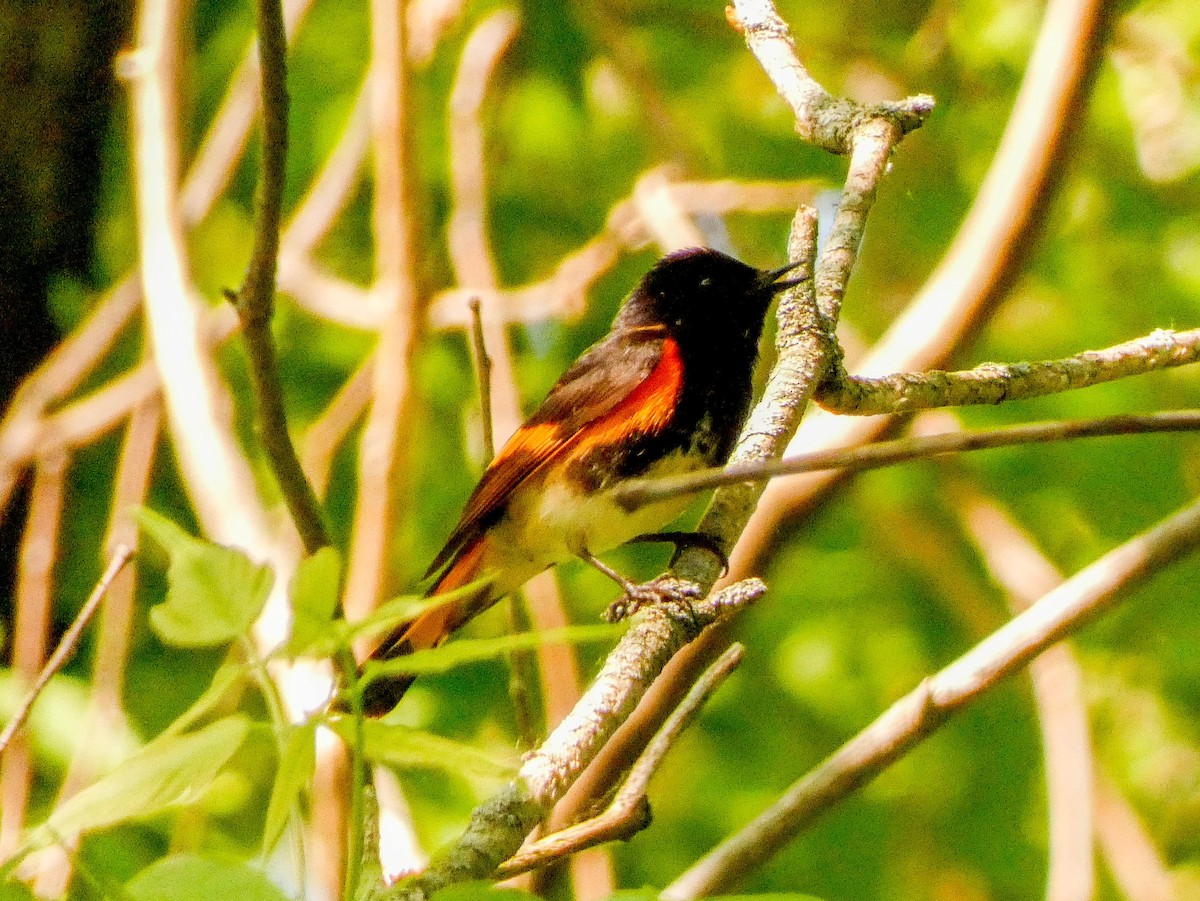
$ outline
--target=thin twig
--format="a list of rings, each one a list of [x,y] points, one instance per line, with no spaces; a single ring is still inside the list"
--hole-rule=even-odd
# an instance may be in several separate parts
[[[775,461],[746,463],[673,477],[635,481],[612,490],[612,494],[623,506],[634,507],[707,489],[788,475],[836,469],[857,472],[945,454],[1083,438],[1200,430],[1200,411],[1178,411],[1148,414],[1121,414],[1103,418],[1030,423],[977,432],[952,432],[904,438],[856,447],[811,452]]]
[[[257,0],[256,9],[260,62],[263,124],[253,249],[244,282],[237,295],[231,297],[240,318],[256,400],[258,433],[288,509],[308,555],[330,544],[318,499],[304,473],[289,434],[277,354],[271,332],[287,152],[287,122],[289,103],[286,81],[286,41],[280,0]]]
[[[565,856],[608,841],[628,838],[649,824],[649,808],[646,797],[649,782],[677,738],[697,716],[702,706],[739,664],[745,651],[742,645],[735,643],[706,671],[647,746],[607,810],[599,816],[540,839],[518,853],[499,867],[496,876],[507,878],[545,865]]]
[[[5,751],[13,737],[25,722],[34,704],[50,680],[72,656],[82,637],[83,631],[97,611],[107,589],[134,553],[128,545],[120,545],[78,615],[64,634],[58,646],[42,669],[12,718],[0,734],[0,756]]]
[[[53,598],[54,570],[59,550],[59,529],[63,507],[67,460],[66,456],[55,456],[39,462],[35,470],[26,522],[19,553],[11,669],[21,681],[31,685],[44,662]],[[8,860],[20,842],[32,780],[32,763],[29,742],[19,734],[0,761],[0,860]]]
[[[471,342],[476,369],[480,403],[480,417],[485,463],[490,462],[495,455],[495,441],[493,432],[491,391],[492,373],[492,358],[488,355],[481,312],[481,301],[477,296],[468,301],[472,316]]]
[[[1115,604],[1134,587],[1193,550],[1200,544],[1200,501],[1171,516],[1152,529],[1124,543],[1085,568],[890,707],[884,714],[786,791],[774,805],[695,864],[660,895],[666,901],[687,901],[730,888],[778,851],[832,805],[866,783],[934,731],[953,714],[1025,665],[1047,648],[1071,634]]]

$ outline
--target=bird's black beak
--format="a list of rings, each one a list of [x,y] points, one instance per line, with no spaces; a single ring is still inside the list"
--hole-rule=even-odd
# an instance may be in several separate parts
[[[795,261],[776,269],[763,271],[761,277],[761,283],[774,294],[780,293],[804,281],[804,277],[779,281],[780,277],[804,265],[804,261]]]

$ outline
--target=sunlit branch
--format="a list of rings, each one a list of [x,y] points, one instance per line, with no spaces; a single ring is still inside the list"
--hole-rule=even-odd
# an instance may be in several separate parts
[[[628,838],[649,824],[649,807],[646,796],[649,782],[677,738],[695,718],[703,705],[741,661],[744,648],[735,642],[703,675],[654,737],[632,768],[628,777],[605,812],[592,819],[539,839],[502,864],[496,875],[505,878],[545,865],[572,853],[609,841]]]
[[[945,364],[979,328],[1020,265],[1047,208],[1074,124],[1079,121],[1090,76],[1106,45],[1100,36],[1106,11],[1114,7],[1099,0],[1050,0],[1022,83],[996,153],[968,213],[937,268],[903,312],[855,369],[867,375],[926,370]],[[772,544],[781,522],[816,503],[838,479],[839,473],[776,480],[767,488],[755,514],[731,556],[732,577],[755,571],[757,560]],[[865,443],[885,429],[890,420],[837,417],[811,410],[788,453]]]
[[[1076,574],[940,672],[931,676],[794,785],[764,813],[708,854],[667,888],[660,897],[669,901],[690,901],[732,887],[776,853],[822,813],[867,782],[934,731],[952,715],[1018,670],[1047,648],[1081,628],[1146,579],[1192,551],[1200,544],[1200,505],[1196,503],[1122,545]]]
[[[911,412],[929,408],[989,404],[1050,395],[1158,370],[1193,363],[1200,358],[1200,329],[1179,332],[1157,329],[1150,335],[1097,351],[1088,351],[1058,360],[1011,364],[986,363],[967,371],[902,373],[881,377],[849,377],[827,381],[817,392],[816,401],[831,412],[854,415]]]
[[[1200,410],[1147,414],[1124,414],[1094,419],[1030,423],[978,432],[956,432],[904,438],[857,447],[818,451],[774,461],[747,463],[673,477],[632,482],[611,491],[624,506],[635,507],[667,498],[718,487],[796,474],[829,470],[862,471],[944,454],[1092,437],[1200,430]]]
[[[12,670],[23,683],[34,684],[44,661],[53,600],[53,574],[60,547],[59,534],[63,508],[68,459],[61,454],[40,461],[35,470],[27,517],[19,551],[13,630]],[[0,860],[7,860],[18,847],[25,820],[33,773],[33,761],[30,743],[13,727],[6,753],[0,759]]]
[[[97,584],[72,623],[65,633],[56,649],[39,673],[33,684],[0,735],[0,755],[6,750],[13,737],[25,722],[34,704],[51,679],[70,658],[78,646],[84,630],[95,614],[109,586],[132,556],[132,548],[123,545],[117,549]]]

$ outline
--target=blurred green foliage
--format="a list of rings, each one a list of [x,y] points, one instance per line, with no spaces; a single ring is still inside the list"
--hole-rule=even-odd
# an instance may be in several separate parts
[[[614,852],[619,886],[663,885],[929,673],[948,663],[1009,615],[944,488],[948,477],[966,478],[1000,502],[1062,571],[1069,574],[1188,501],[1200,488],[1200,440],[1158,435],[1002,451],[860,476],[781,534],[764,572],[771,593],[737,625],[747,659],[673,751],[652,785],[653,826]],[[486,104],[490,234],[505,285],[541,278],[595,233],[644,170],[668,162],[689,178],[826,179],[835,188],[845,164],[798,142],[785,107],[715,2],[520,3],[521,29]],[[1042,226],[1013,285],[956,363],[1043,359],[1116,343],[1162,327],[1192,328],[1200,317],[1200,78],[1200,6],[1150,0],[1120,7]],[[874,211],[843,316],[861,340],[877,338],[937,264],[973,199],[1002,133],[1044,9],[1030,0],[965,0],[959,3],[850,1],[832,4],[780,3],[807,64],[829,90],[869,101],[928,91],[939,101],[932,119],[902,144]],[[748,883],[753,891],[803,891],[833,901],[1029,900],[1043,896],[1048,836],[1039,730],[1026,677],[989,694],[797,840]],[[1099,768],[1130,798],[1188,897],[1200,896],[1200,561],[1185,561],[1154,580],[1074,641],[1085,673]],[[409,486],[392,547],[396,591],[411,589],[453,524],[479,470],[475,386],[462,334],[430,333],[418,351],[414,445],[404,451]],[[275,765],[271,738],[249,738],[185,829],[164,816],[95,834],[79,850],[79,898],[125,880],[171,849],[251,859],[257,853]],[[291,53],[292,130],[288,202],[295,205],[341,134],[368,62],[368,10],[363,0],[317,0]],[[465,36],[495,3],[470,3],[429,62],[414,74],[418,196],[422,199],[421,278],[428,293],[450,282],[444,233],[450,201],[446,100]],[[488,660],[420,679],[394,718],[507,757],[516,744],[504,665]],[[150,627],[148,610],[164,596],[162,575],[144,567],[126,699],[134,730],[147,742],[202,695],[223,657],[217,652],[163,646]],[[288,406],[301,435],[372,345],[369,336],[319,321],[282,300],[276,322]],[[605,330],[621,297],[654,255],[631,254],[595,286],[578,322],[534,322],[511,333],[523,401],[531,407],[581,349]],[[1200,406],[1200,377],[1187,368],[1052,398],[962,412],[968,426]],[[194,6],[186,78],[186,158],[196,146],[252,33],[249,6],[202,0]],[[92,585],[118,442],[108,440],[74,458],[56,617],[69,621]],[[194,279],[210,300],[239,279],[250,243],[254,165],[248,157],[226,196],[188,238]],[[31,821],[45,819],[66,763],[62,750],[86,738],[56,733],[83,724],[78,686],[89,674],[84,652],[47,695],[31,727],[39,766]],[[126,113],[109,135],[94,268],[113,282],[136,260]],[[454,837],[492,783],[422,765],[400,769],[422,840],[431,849]],[[366,286],[373,270],[369,177],[316,255],[339,276]],[[788,216],[735,214],[723,222],[739,255],[760,266],[782,260]],[[560,573],[574,621],[589,623],[612,597],[610,584],[570,564]],[[327,514],[344,549],[353,510],[354,442],[335,463]],[[148,506],[191,526],[169,446],[163,446]],[[1181,99],[1168,122],[1148,127],[1163,108],[1146,79],[1176,78]],[[59,320],[70,326],[88,308],[79,285],[63,284],[55,295]],[[650,576],[664,563],[664,553],[640,548],[616,555],[630,573]],[[221,357],[241,401],[249,394],[239,348]],[[177,873],[139,875],[132,897],[156,897]],[[476,638],[504,631],[499,610],[469,628]],[[128,364],[141,350],[141,335],[131,332],[117,355]],[[1101,864],[1099,900],[1121,897]],[[590,673],[603,649],[578,650]]]

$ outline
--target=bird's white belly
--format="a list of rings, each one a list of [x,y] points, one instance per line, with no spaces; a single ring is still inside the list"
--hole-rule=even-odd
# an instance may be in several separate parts
[[[526,570],[531,575],[547,567],[577,556],[582,550],[598,555],[624,544],[637,535],[661,530],[690,506],[691,496],[665,500],[630,511],[616,502],[608,491],[583,494],[575,482],[555,478],[540,485],[524,485],[513,493],[505,516],[493,534],[497,540],[494,550],[516,569]],[[654,465],[646,475],[652,477],[694,470],[697,466],[687,464],[681,455],[673,455]]]

